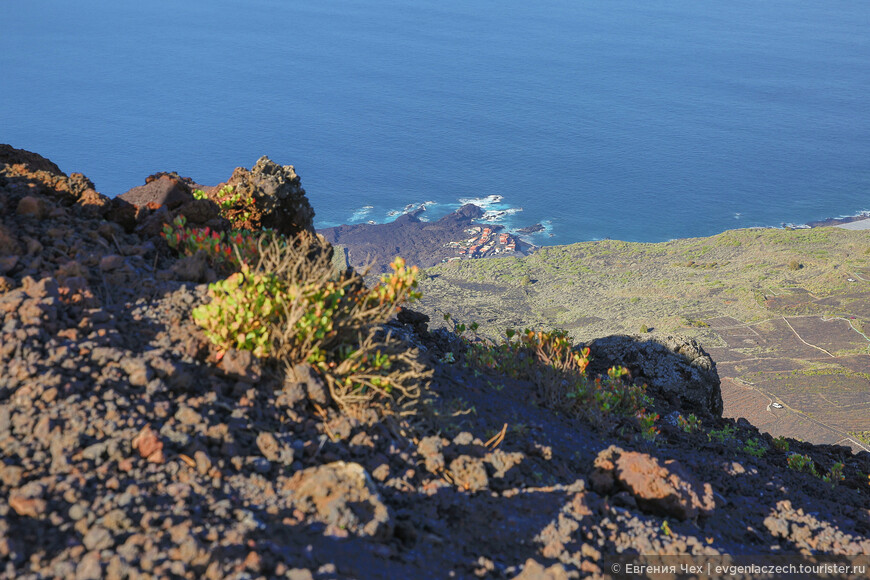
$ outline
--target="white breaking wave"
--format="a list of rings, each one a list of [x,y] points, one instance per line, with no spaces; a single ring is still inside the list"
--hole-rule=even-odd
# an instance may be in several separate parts
[[[373,206],[367,205],[361,208],[357,209],[351,216],[350,223],[354,223],[358,222],[365,221],[366,218],[374,208]]]
[[[510,216],[511,216],[523,211],[521,207],[516,208],[496,209],[485,210],[484,214],[480,219],[480,221],[489,222],[499,222]]]
[[[406,205],[400,210],[389,210],[384,214],[388,219],[385,221],[391,221],[399,216],[421,210],[426,211],[429,207],[438,205],[438,202],[429,200],[421,203],[410,203]],[[421,221],[428,221],[428,219],[421,216]]]
[[[542,230],[531,233],[520,233],[515,230],[517,229],[507,229],[508,232],[525,242],[534,245],[538,245],[533,242],[537,239],[540,243],[540,238],[549,238],[553,236],[552,232],[553,230],[553,224],[551,220],[545,220],[539,223],[543,228]]]
[[[489,195],[485,197],[473,198],[460,198],[459,201],[461,205],[472,204],[480,207],[485,210],[492,205],[499,203],[503,200],[503,196],[495,194],[493,195]]]

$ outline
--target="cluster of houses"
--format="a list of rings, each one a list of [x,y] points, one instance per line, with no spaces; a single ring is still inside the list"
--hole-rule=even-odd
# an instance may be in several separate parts
[[[453,261],[465,258],[480,258],[498,254],[516,252],[516,239],[508,233],[495,234],[491,227],[475,226],[465,230],[465,233],[472,236],[466,240],[450,242],[445,245],[449,247],[458,248],[458,256],[448,258],[443,261]]]

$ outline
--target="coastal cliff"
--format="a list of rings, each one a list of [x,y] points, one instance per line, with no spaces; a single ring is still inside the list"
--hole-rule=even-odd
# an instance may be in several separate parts
[[[432,329],[433,318],[407,309],[359,340],[384,340],[393,350],[376,353],[383,380],[392,380],[388,363],[418,365],[414,405],[399,407],[397,395],[386,392],[381,407],[349,407],[338,400],[330,366],[316,358],[277,361],[243,340],[226,349],[192,314],[246,276],[267,291],[267,283],[243,253],[268,238],[279,252],[307,239],[305,260],[328,262],[328,244],[312,232],[313,213],[294,169],[261,158],[252,170],[238,169],[226,183],[210,189],[172,173],[156,174],[130,193],[108,200],[81,174],[68,175],[37,154],[0,145],[0,549],[0,566],[7,577],[358,578],[567,578],[607,576],[626,562],[656,562],[655,555],[691,554],[701,562],[740,562],[740,556],[788,555],[796,563],[867,559],[870,549],[870,454],[835,445],[817,445],[763,433],[745,420],[724,419],[718,366],[699,342],[674,336],[657,342],[623,337],[588,342],[589,351],[571,347],[569,338],[543,329],[497,344],[475,339],[471,326],[451,317],[446,328]],[[371,307],[388,292],[370,294],[345,272],[326,280],[293,280],[313,291],[356,293]],[[251,238],[234,231],[282,227],[284,236]],[[356,230],[338,228],[323,235],[341,244]],[[411,215],[404,225],[424,231]]]

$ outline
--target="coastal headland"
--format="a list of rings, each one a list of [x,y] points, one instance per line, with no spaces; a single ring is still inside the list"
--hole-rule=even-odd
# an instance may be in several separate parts
[[[503,226],[478,221],[485,214],[481,208],[472,204],[467,204],[434,222],[423,221],[419,218],[424,210],[420,209],[402,215],[392,222],[381,224],[367,224],[345,225],[317,230],[336,248],[339,260],[343,259],[346,266],[362,270],[368,266],[376,273],[387,272],[389,263],[399,254],[410,263],[426,268],[441,263],[491,257],[521,256],[531,253],[535,247],[513,234],[503,232]]]

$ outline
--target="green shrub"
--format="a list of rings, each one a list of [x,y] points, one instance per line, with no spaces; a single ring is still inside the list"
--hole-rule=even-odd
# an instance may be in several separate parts
[[[794,471],[810,473],[814,476],[819,477],[813,460],[809,456],[796,453],[794,453],[788,456],[787,463],[788,467]]]
[[[774,439],[773,442],[774,448],[778,451],[787,453],[789,450],[789,444],[785,437],[781,436]]]
[[[688,418],[684,418],[680,413],[677,418],[678,427],[687,433],[690,433],[701,429],[701,421],[694,414],[690,414]]]
[[[591,378],[586,375],[590,352],[588,348],[576,350],[564,329],[547,332],[527,329],[520,333],[509,328],[500,342],[464,339],[467,346],[465,357],[466,364],[477,370],[532,382],[543,405],[571,416],[583,416],[595,423],[604,423],[613,415],[636,418],[638,428],[645,439],[654,440],[659,431],[653,425],[659,416],[646,413],[653,400],[646,394],[646,386],[633,384],[627,380],[628,372],[624,367],[612,367],[606,375]],[[454,329],[464,330],[464,325],[454,324]]]
[[[654,443],[660,431],[655,425],[655,422],[661,417],[657,414],[649,413],[641,409],[636,415],[641,431],[641,437],[645,440]]]
[[[737,431],[736,427],[725,425],[722,429],[716,430],[711,430],[708,434],[708,441],[715,441],[721,444],[729,440],[733,439]]]
[[[823,480],[834,488],[838,483],[844,479],[844,464],[839,462],[835,463],[831,468],[829,472],[823,476],[819,474],[813,460],[807,455],[794,453],[788,456],[787,464],[790,469],[800,472],[808,473]]]
[[[746,443],[742,449],[745,453],[757,457],[761,457],[765,455],[766,449],[757,438],[750,438]]]
[[[240,350],[251,350],[256,357],[263,357],[269,354],[272,346],[272,328],[279,318],[279,309],[284,296],[280,282],[272,275],[252,272],[247,264],[242,264],[241,271],[215,283],[209,285],[209,294],[212,299],[208,304],[201,305],[192,311],[193,320],[204,329],[208,338],[223,351],[233,348]]]
[[[821,478],[825,481],[830,484],[833,489],[838,483],[844,479],[843,471],[844,467],[843,463],[838,462],[833,465],[829,473]]]
[[[328,385],[334,401],[345,411],[356,411],[363,407],[375,407],[382,410],[416,400],[431,373],[417,358],[417,352],[382,331],[381,325],[389,319],[400,304],[417,299],[416,267],[408,268],[400,257],[391,264],[393,272],[382,277],[379,285],[370,289],[365,286],[361,276],[352,272],[336,277],[327,245],[314,236],[302,234],[290,243],[280,236],[261,236],[257,241],[254,266],[242,260],[240,272],[209,286],[210,302],[194,309],[193,317],[222,352],[230,348],[246,350],[291,369],[304,361],[318,369]],[[232,245],[233,254],[239,256],[242,251]]]
[[[788,266],[789,270],[795,271],[801,269],[803,266],[797,259],[793,259],[789,261]]]

